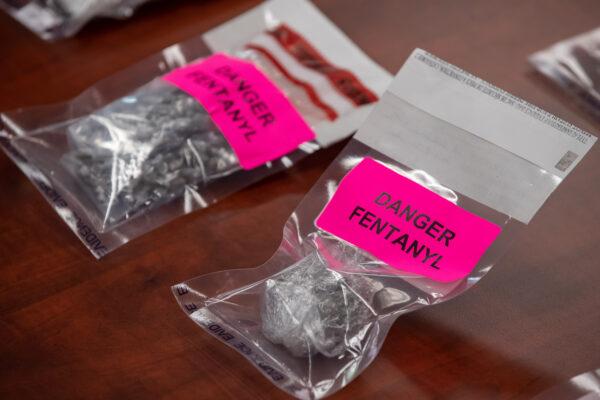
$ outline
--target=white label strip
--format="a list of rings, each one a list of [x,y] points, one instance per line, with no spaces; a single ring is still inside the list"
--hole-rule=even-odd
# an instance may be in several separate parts
[[[574,168],[596,141],[596,137],[448,63],[418,48],[411,55],[393,82],[389,90],[395,95],[416,107],[436,117],[452,124],[523,158],[562,179]]]

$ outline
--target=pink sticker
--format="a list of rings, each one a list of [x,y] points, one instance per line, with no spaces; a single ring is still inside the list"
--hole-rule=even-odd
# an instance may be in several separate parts
[[[235,152],[243,169],[249,170],[281,157],[293,151],[304,142],[314,140],[315,134],[286,97],[260,70],[251,63],[219,53],[211,56],[198,63],[174,70],[162,78],[197,99],[207,111]]]
[[[472,271],[484,253],[501,231],[500,227],[463,209],[431,191],[370,158],[366,158],[343,178],[336,192],[315,222],[318,227],[368,252],[396,269],[422,275],[439,282],[451,282],[465,277]]]

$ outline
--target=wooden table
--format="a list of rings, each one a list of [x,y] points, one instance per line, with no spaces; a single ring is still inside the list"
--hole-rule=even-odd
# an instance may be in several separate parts
[[[278,246],[283,224],[300,199],[344,145],[339,145],[310,157],[296,167],[234,195],[210,209],[180,218],[126,245],[100,261],[96,262],[31,184],[4,155],[0,155],[0,399],[142,398],[213,399],[287,399],[242,357],[202,331],[180,311],[168,288],[173,284],[202,273],[223,269],[256,266],[266,260]],[[551,198],[504,258],[481,283],[457,299],[401,317],[393,327],[377,360],[358,378],[332,399],[504,399],[527,398],[571,377],[600,366],[600,146],[596,146]],[[600,128],[566,96],[532,71],[526,56],[559,40],[593,28],[600,22],[600,3],[596,0],[562,0],[426,1],[318,0],[317,5],[374,59],[395,73],[414,47],[421,47],[589,131]],[[129,21],[94,21],[78,37],[52,44],[42,42],[5,15],[0,15],[0,110],[66,100],[102,78],[166,46],[202,32],[257,4],[254,0],[160,1],[143,8]]]

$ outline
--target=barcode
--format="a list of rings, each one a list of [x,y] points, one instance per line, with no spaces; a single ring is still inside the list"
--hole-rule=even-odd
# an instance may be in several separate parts
[[[559,161],[556,165],[555,168],[563,172],[565,172],[572,164],[577,158],[578,156],[577,154],[571,151],[567,151]]]

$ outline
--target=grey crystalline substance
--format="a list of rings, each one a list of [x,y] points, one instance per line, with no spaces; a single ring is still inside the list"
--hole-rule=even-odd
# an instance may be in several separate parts
[[[276,344],[282,344],[293,356],[304,357],[320,353],[328,357],[337,357],[352,347],[360,347],[362,336],[376,315],[368,304],[372,299],[360,297],[366,294],[370,297],[381,289],[377,282],[365,276],[344,277],[328,268],[326,262],[315,252],[266,281],[261,310],[262,332],[267,339]]]
[[[199,188],[206,185],[215,179],[226,176],[240,169],[236,155],[223,136],[214,125],[209,116],[197,100],[176,88],[159,80],[155,80],[130,95],[116,101],[96,112],[71,124],[68,128],[68,139],[72,150],[63,156],[62,163],[74,176],[100,212],[104,230],[125,220],[182,196],[187,187]]]
[[[51,10],[57,15],[67,20],[77,19],[86,16],[90,16],[98,13],[102,15],[127,15],[131,8],[141,2],[140,0],[36,0],[40,5]]]

